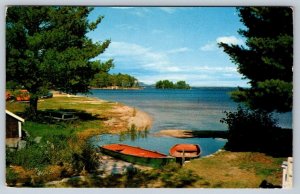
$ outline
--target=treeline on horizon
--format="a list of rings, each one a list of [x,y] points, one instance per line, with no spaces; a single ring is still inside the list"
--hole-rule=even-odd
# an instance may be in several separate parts
[[[173,81],[165,80],[161,80],[157,82],[156,83],[155,85],[156,89],[189,89],[191,88],[189,84],[188,84],[184,81],[179,81],[175,83],[171,82]]]
[[[92,87],[99,88],[116,87],[115,86],[123,88],[134,88],[139,87],[139,85],[138,80],[134,77],[130,75],[126,74],[119,73],[117,74],[110,74],[105,72],[101,72],[101,73],[96,74],[94,78],[90,83],[91,88]]]

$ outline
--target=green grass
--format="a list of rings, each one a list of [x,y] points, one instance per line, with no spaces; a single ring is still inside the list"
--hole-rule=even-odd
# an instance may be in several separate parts
[[[202,158],[194,160],[186,164],[184,168],[191,170],[198,175],[202,177],[202,179],[197,181],[194,185],[195,187],[214,188],[258,188],[261,182],[265,180],[275,185],[281,185],[281,178],[282,172],[281,165],[285,158],[275,158],[261,153],[253,152],[235,152],[223,151],[218,153],[211,157],[206,158]]]
[[[29,106],[29,103],[19,102],[6,102],[6,109],[18,114],[19,116],[23,116],[25,119],[24,129],[28,132],[30,136],[35,137],[39,136],[40,137],[46,138],[51,135],[72,135],[80,133],[82,135],[86,138],[90,136],[95,134],[99,134],[107,132],[103,125],[103,120],[107,119],[107,110],[110,110],[112,107],[112,103],[106,102],[99,102],[86,97],[56,97],[47,99],[39,100],[38,105],[38,111],[42,113],[48,110],[64,110],[73,111],[79,116],[78,120],[66,122],[65,121],[59,122],[53,122],[47,118],[42,118],[38,121],[31,121],[26,119],[26,114],[24,114],[25,109]],[[82,133],[86,130],[85,134]]]
[[[6,109],[12,112],[17,113],[22,112],[26,109],[25,108],[29,106],[29,103],[27,102],[6,102]]]
[[[13,152],[7,151],[6,161],[8,174],[7,179],[8,185],[13,186],[19,181],[25,186],[41,186],[46,182],[54,180],[58,180],[65,177],[77,175],[84,169],[92,172],[98,162],[98,158],[95,154],[95,150],[86,141],[90,136],[104,133],[108,131],[103,125],[103,121],[106,117],[106,111],[112,108],[111,103],[93,101],[93,104],[89,104],[90,99],[83,97],[70,98],[61,97],[39,100],[38,106],[39,116],[37,120],[32,121],[26,117],[25,111],[29,104],[17,102],[7,102],[5,108],[25,118],[24,129],[30,135],[25,139],[27,140],[26,147],[18,151]],[[79,117],[78,120],[68,121],[53,121],[46,117],[42,116],[46,110],[70,110],[74,111],[75,115]],[[41,137],[40,143],[35,142],[35,137]]]
[[[39,108],[40,110],[51,109],[66,109],[85,110],[94,110],[102,112],[107,110],[111,108],[111,103],[107,102],[101,103],[87,103],[91,101],[91,99],[87,97],[57,97],[55,98],[46,99],[42,101],[40,99],[39,104]]]
[[[24,129],[33,137],[42,137],[47,138],[47,136],[52,135],[64,135],[68,136],[74,133],[76,131],[69,126],[65,124],[44,124],[30,121],[26,121],[24,125]]]

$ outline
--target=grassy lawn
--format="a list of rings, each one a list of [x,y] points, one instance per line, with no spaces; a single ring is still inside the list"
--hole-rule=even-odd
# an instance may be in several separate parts
[[[106,111],[111,109],[111,104],[107,102],[98,102],[94,100],[92,105],[88,103],[89,99],[85,97],[55,97],[55,98],[39,100],[38,107],[39,112],[42,113],[46,110],[65,110],[74,112],[79,118],[78,120],[68,121],[53,121],[43,116],[36,121],[31,121],[26,118],[26,108],[30,104],[23,102],[7,102],[5,108],[25,118],[25,122],[23,127],[28,134],[26,148],[20,150],[15,152],[8,151],[6,156],[7,166],[7,183],[11,186],[17,185],[24,186],[42,186],[46,182],[55,180],[59,180],[66,177],[77,175],[85,170],[94,169],[98,160],[93,149],[86,143],[86,139],[92,136],[108,132],[108,129],[103,125],[103,121],[106,117]],[[36,137],[39,137],[39,143],[35,142]]]
[[[111,103],[109,102],[104,102],[100,101],[98,102],[90,98],[82,96],[83,97],[57,97],[48,99],[40,100],[38,105],[38,109],[40,110],[51,109],[71,109],[85,111],[96,115],[105,113],[105,111],[111,108]]]
[[[111,103],[105,102],[98,103],[93,100],[94,103],[89,104],[92,100],[86,97],[56,97],[54,98],[39,100],[38,106],[38,110],[42,112],[46,110],[62,110],[73,111],[79,116],[79,120],[68,122],[61,122],[49,123],[50,121],[46,119],[43,121],[38,122],[26,121],[24,125],[24,129],[33,137],[39,136],[46,138],[50,135],[68,135],[75,134],[82,138],[87,138],[93,135],[100,134],[108,132],[103,125],[103,121],[107,116],[106,111],[111,109]],[[26,118],[26,114],[24,112],[26,108],[30,104],[23,102],[6,102],[6,108],[11,111],[17,113],[22,116]]]
[[[275,185],[281,185],[282,172],[281,165],[286,158],[274,158],[261,153],[249,152],[236,152],[222,151],[217,153],[213,156],[194,160],[184,166],[184,168],[189,169],[200,177],[194,184],[193,187],[208,188],[257,188],[264,179],[271,183]]]

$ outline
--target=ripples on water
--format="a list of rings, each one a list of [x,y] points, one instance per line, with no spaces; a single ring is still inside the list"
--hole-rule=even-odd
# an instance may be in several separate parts
[[[121,142],[126,144],[138,146],[162,152],[168,155],[168,149],[173,145],[177,143],[197,143],[202,147],[203,155],[211,154],[212,153],[223,147],[226,141],[218,139],[206,138],[196,138],[182,139],[167,137],[155,137],[152,134],[161,130],[170,128],[175,129],[204,130],[227,130],[226,125],[219,122],[221,118],[225,117],[224,111],[236,111],[237,104],[230,99],[229,92],[236,88],[197,88],[190,90],[157,90],[153,88],[147,88],[142,90],[92,90],[93,96],[110,101],[115,101],[123,103],[130,106],[136,107],[149,114],[153,117],[154,121],[153,125],[147,138],[137,138],[133,141],[129,139],[121,141],[118,135],[104,135],[92,139],[95,145],[100,145],[110,143],[116,143]],[[279,120],[279,124],[283,127],[291,128],[292,122],[292,113],[284,113],[286,114],[274,115],[281,120]]]

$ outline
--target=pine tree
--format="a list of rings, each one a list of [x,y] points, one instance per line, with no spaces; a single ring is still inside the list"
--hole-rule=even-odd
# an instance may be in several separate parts
[[[292,91],[293,87],[292,83],[293,77],[292,69],[293,63],[293,10],[288,7],[243,7],[237,9],[242,22],[246,28],[239,30],[239,34],[246,38],[246,46],[240,45],[230,45],[223,43],[219,44],[230,57],[232,61],[236,64],[240,73],[246,78],[250,80],[250,88],[240,88],[231,94],[235,101],[244,103],[254,110],[258,109],[270,112],[274,111],[283,112],[291,111],[292,107]]]
[[[31,96],[30,103],[30,110],[36,117],[38,97],[50,89],[54,89],[72,94],[88,92],[88,86],[95,73],[99,72],[101,65],[113,64],[111,59],[103,63],[93,59],[103,52],[110,45],[110,40],[94,43],[91,39],[86,36],[89,31],[95,30],[103,18],[103,16],[98,17],[97,21],[91,22],[88,21],[88,16],[92,9],[87,7],[53,6],[12,6],[7,9],[6,22],[6,82],[13,81],[28,90]]]

